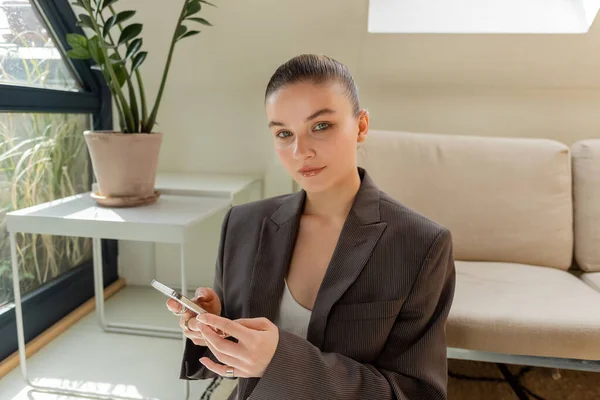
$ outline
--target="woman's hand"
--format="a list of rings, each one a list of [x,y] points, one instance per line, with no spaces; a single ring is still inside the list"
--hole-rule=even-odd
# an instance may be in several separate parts
[[[223,376],[227,376],[226,371],[228,365],[234,368],[234,377],[248,378],[255,377],[261,378],[274,355],[279,341],[279,328],[266,318],[258,318],[231,320],[212,314],[204,314],[197,317],[199,333],[203,336],[206,344],[217,359],[225,365],[216,363],[207,357],[203,357],[199,361],[214,373]],[[216,334],[215,329],[237,339],[239,343],[235,343]]]
[[[220,315],[222,309],[221,302],[215,291],[211,288],[206,288],[202,287],[195,290],[195,296],[192,300],[206,311],[212,314]],[[180,318],[179,324],[183,331],[184,335],[188,338],[195,344],[199,346],[206,346],[204,338],[198,329],[199,323],[196,319],[196,313],[187,310]],[[167,300],[167,308],[176,315],[181,311],[183,305],[172,299]]]

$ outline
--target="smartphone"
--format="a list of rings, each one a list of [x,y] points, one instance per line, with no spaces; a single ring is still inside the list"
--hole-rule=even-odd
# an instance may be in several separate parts
[[[184,296],[180,293],[164,284],[153,279],[151,283],[153,287],[167,296],[175,300],[185,307],[189,310],[198,314],[208,313],[204,309],[190,299]]]

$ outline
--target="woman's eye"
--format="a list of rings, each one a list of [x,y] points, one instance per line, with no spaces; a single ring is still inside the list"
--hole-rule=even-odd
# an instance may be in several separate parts
[[[283,139],[288,137],[291,136],[291,132],[287,131],[281,131],[283,132],[279,132],[277,135],[278,138],[282,138]]]
[[[327,123],[323,122],[321,123],[317,123],[319,124],[315,125],[315,130],[323,130],[327,129],[330,125]]]

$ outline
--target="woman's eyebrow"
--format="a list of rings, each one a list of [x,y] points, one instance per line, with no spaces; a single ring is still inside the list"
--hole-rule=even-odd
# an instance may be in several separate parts
[[[306,119],[307,122],[320,116],[326,114],[334,114],[335,112],[335,111],[329,108],[324,108],[320,110],[319,110],[311,115]]]
[[[307,122],[312,120],[322,115],[327,114],[334,114],[335,110],[328,108],[324,108],[319,110],[312,114],[308,117],[306,119]],[[274,126],[278,126],[283,127],[286,125],[284,123],[277,121],[270,121],[268,125],[269,128]]]

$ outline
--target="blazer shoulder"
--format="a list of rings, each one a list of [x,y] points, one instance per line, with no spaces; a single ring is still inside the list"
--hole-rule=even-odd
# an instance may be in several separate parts
[[[287,200],[294,195],[294,193],[290,193],[249,202],[233,206],[230,213],[230,222],[235,222],[239,221],[251,223],[257,221],[262,221],[265,217],[269,217]]]
[[[447,237],[447,240],[451,240],[451,232],[447,227],[429,217],[393,198],[382,190],[380,197],[380,210],[382,222],[386,222],[389,228],[398,233],[408,233],[416,241],[426,247],[430,245],[439,238]]]

